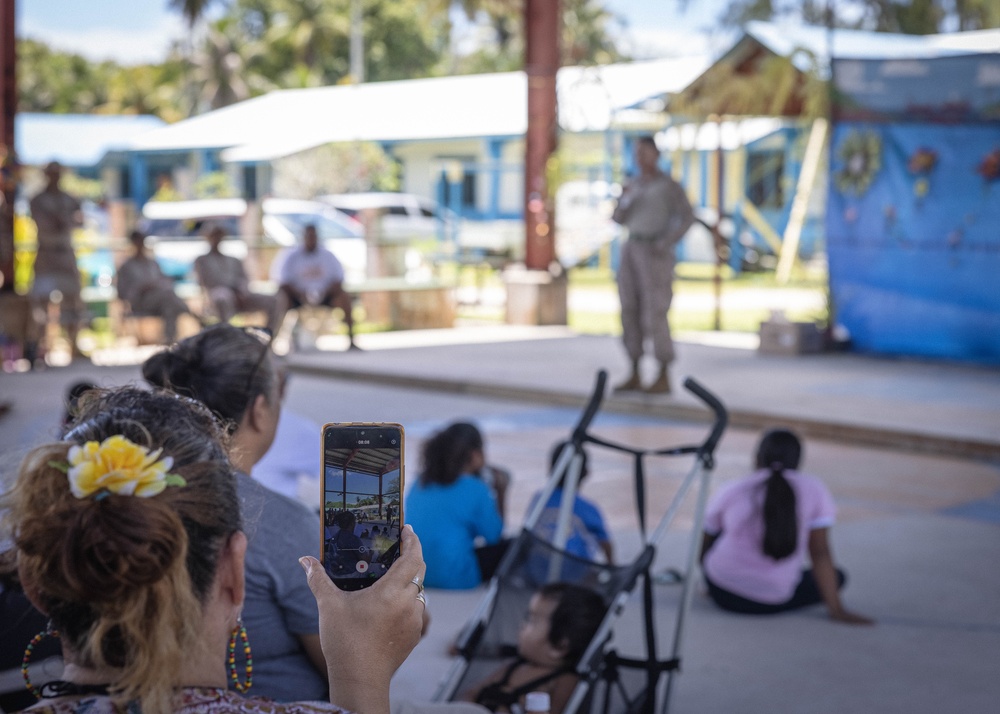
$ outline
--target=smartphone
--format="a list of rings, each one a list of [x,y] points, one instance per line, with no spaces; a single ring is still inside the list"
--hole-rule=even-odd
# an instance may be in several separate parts
[[[320,483],[323,512],[321,540],[321,560],[334,583],[343,590],[355,590],[371,586],[381,577],[400,554],[400,531],[403,522],[404,454],[404,431],[402,425],[395,423],[327,423],[322,428],[322,471]]]

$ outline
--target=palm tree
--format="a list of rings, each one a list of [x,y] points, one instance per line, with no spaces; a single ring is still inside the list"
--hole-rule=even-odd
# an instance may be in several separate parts
[[[198,90],[198,110],[215,110],[251,97],[251,90],[245,78],[245,59],[244,52],[253,51],[233,29],[233,23],[223,19],[209,27],[193,59],[193,67],[192,78]]]
[[[169,7],[180,12],[188,24],[189,29],[193,30],[203,16],[208,7],[213,4],[216,0],[169,0]]]
[[[623,56],[617,49],[610,37],[609,28],[618,19],[598,0],[562,0],[562,61],[563,65],[592,64],[603,64],[622,60]],[[481,13],[487,17],[496,37],[496,48],[485,52],[486,63],[500,63],[504,66],[523,67],[524,0],[454,0],[471,21]],[[446,14],[453,4],[452,0],[424,0],[429,11]]]
[[[168,6],[172,9],[179,11],[188,24],[188,35],[184,44],[184,54],[189,70],[185,74],[185,88],[184,95],[188,98],[186,104],[191,107],[192,113],[196,112],[198,101],[195,95],[196,90],[190,76],[194,61],[195,32],[209,6],[216,0],[168,0]]]
[[[280,5],[280,12],[277,16],[277,22],[266,35],[266,40],[279,44],[288,44],[292,50],[294,63],[302,65],[314,72],[322,69],[323,59],[340,55],[346,60],[346,43],[351,28],[345,3],[336,3],[329,0],[284,0]]]

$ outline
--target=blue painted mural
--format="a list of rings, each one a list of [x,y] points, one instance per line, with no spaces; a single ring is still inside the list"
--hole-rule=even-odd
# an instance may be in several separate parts
[[[826,227],[831,289],[838,322],[849,330],[854,347],[863,351],[1000,363],[1000,111],[1000,57],[989,55],[900,62],[867,60],[836,64],[835,126],[831,148],[831,175]],[[884,81],[903,74],[908,81]]]

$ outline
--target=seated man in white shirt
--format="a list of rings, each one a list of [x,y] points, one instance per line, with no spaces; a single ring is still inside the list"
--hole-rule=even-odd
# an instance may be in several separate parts
[[[351,296],[343,289],[344,267],[332,252],[320,246],[315,225],[307,225],[303,232],[302,245],[288,249],[279,256],[273,265],[272,278],[279,286],[276,298],[276,324],[280,324],[282,318],[288,310],[306,306],[325,306],[342,309],[349,338],[349,349],[358,349],[354,342],[354,330]]]

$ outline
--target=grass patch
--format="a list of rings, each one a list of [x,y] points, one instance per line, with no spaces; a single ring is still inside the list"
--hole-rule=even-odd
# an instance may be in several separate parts
[[[587,312],[570,310],[568,317],[569,325],[573,330],[582,334],[607,335],[621,335],[621,322],[619,313],[603,312]]]
[[[728,266],[722,268],[722,291],[729,299],[720,316],[720,330],[758,333],[761,322],[769,318],[771,310],[756,304],[739,307],[739,299],[732,300],[732,296],[742,291],[752,291],[753,296],[759,298],[761,291],[774,292],[777,296],[768,302],[781,306],[781,292],[809,290],[825,293],[827,284],[825,265],[797,266],[788,284],[778,284],[773,272],[734,274]],[[715,265],[682,262],[677,268],[674,283],[675,300],[669,315],[671,326],[674,331],[711,331],[715,329],[714,301],[709,302],[710,307],[685,307],[684,296],[698,296],[700,305],[705,305],[705,298],[714,294]],[[597,311],[575,310],[570,307],[569,324],[576,331],[589,334],[617,335],[621,333],[620,316],[617,309]],[[614,301],[618,290],[611,270],[595,268],[579,268],[570,272],[570,291],[583,290],[600,299],[605,293],[609,301]],[[786,317],[791,321],[821,322],[827,319],[827,309],[801,308],[789,307],[784,310]]]
[[[781,292],[809,290],[825,293],[826,287],[825,266],[797,266],[788,284],[778,285],[773,272],[733,274],[727,265],[723,269],[722,291],[729,299],[721,314],[721,330],[758,333],[760,324],[770,317],[770,309],[757,306],[759,299],[752,305],[740,307],[740,299],[733,300],[732,295],[749,290],[758,299],[761,291],[774,292],[779,296],[768,302],[781,305]],[[605,268],[582,267],[571,270],[569,274],[570,308],[567,322],[572,329],[583,334],[617,335],[621,333],[620,315],[617,306],[617,286],[613,272]],[[715,265],[683,263],[678,266],[674,284],[675,301],[669,315],[673,331],[711,331],[715,329],[714,301],[705,299],[715,291],[714,279]],[[505,320],[503,307],[484,305],[459,305],[458,317],[463,324],[501,324]],[[821,322],[827,318],[826,309],[799,309],[790,307],[784,310],[787,318],[794,321]],[[477,275],[481,286],[503,286],[498,272],[482,272]],[[573,292],[588,294],[584,304],[597,305],[599,309],[573,309]],[[698,308],[684,307],[684,296],[700,297]]]

